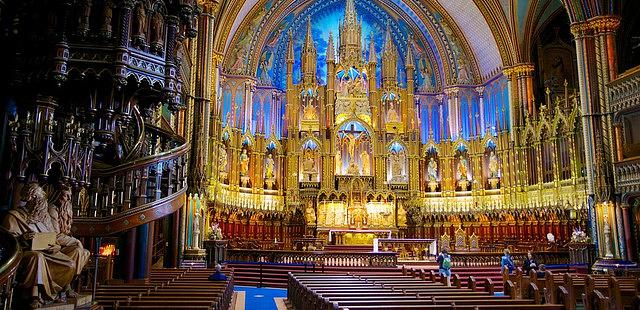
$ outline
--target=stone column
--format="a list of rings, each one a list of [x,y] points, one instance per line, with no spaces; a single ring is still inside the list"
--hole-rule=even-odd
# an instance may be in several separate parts
[[[606,91],[606,86],[608,82],[616,77],[615,32],[621,22],[618,16],[598,16],[584,21],[574,22],[571,26],[571,32],[575,36],[579,84],[585,152],[585,158],[587,189],[587,194],[593,197],[594,205],[588,206],[593,209],[596,205],[612,202],[614,189],[613,184],[613,149],[612,116]],[[596,236],[599,244],[603,244],[603,236]],[[618,239],[615,235],[611,239]]]

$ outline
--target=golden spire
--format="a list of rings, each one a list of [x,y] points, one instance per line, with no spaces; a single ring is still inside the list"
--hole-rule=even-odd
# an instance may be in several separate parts
[[[398,53],[391,36],[391,31],[389,23],[387,23],[387,26],[385,43],[382,55],[382,67],[381,71],[383,86],[385,90],[390,90],[394,89],[397,85],[397,67]]]
[[[314,42],[313,41],[311,29],[311,18],[309,17],[307,21],[307,30],[304,45],[301,56],[302,74],[303,83],[307,86],[315,82],[316,70],[317,54]]]
[[[346,68],[352,67],[359,67],[362,63],[362,48],[361,44],[362,36],[362,25],[361,21],[358,21],[354,0],[346,0],[345,14],[343,22],[339,26],[339,60],[341,65]]]
[[[328,43],[328,45],[326,53],[326,58],[327,62],[335,62],[335,54],[333,38],[332,32],[329,32]]]
[[[374,36],[373,32],[371,32],[370,35],[369,54],[368,62],[371,63],[377,63],[377,57],[375,49]]]
[[[410,37],[407,44],[407,51],[405,63],[405,68],[415,68],[414,62],[414,58],[412,48],[412,42],[413,38],[411,37]]]
[[[286,58],[287,62],[294,62],[294,56],[293,39],[291,31],[290,30],[288,34],[289,40],[287,47],[287,51]]]

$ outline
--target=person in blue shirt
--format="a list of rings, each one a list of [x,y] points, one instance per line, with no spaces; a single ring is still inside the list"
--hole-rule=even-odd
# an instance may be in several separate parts
[[[446,281],[447,285],[450,285],[451,269],[451,258],[446,249],[443,249],[441,253],[437,258],[437,260],[439,267],[439,272],[441,276],[446,278]]]
[[[504,254],[501,258],[501,273],[503,273],[505,269],[508,269],[511,274],[515,268],[515,265],[511,256],[510,253],[509,249],[504,249]]]
[[[221,272],[222,266],[219,264],[217,264],[215,273],[211,274],[208,278],[208,280],[213,281],[223,281],[227,280],[227,278],[225,274]]]

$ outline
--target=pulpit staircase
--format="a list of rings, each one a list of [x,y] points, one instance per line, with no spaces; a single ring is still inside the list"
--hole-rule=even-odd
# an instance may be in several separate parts
[[[94,161],[91,186],[81,198],[74,215],[73,231],[76,236],[92,237],[113,235],[161,218],[174,212],[184,205],[186,200],[186,177],[187,155],[190,145],[181,137],[168,130],[146,123],[138,111],[134,109],[135,120],[133,123],[136,128],[131,135],[135,136],[121,163],[116,165],[111,165]]]

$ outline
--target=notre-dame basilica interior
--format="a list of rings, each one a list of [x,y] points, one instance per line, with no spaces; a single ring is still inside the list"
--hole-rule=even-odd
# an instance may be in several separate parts
[[[640,309],[640,91],[640,1],[630,0],[141,0],[0,0],[1,83],[0,172],[0,309],[318,309],[540,309]]]

